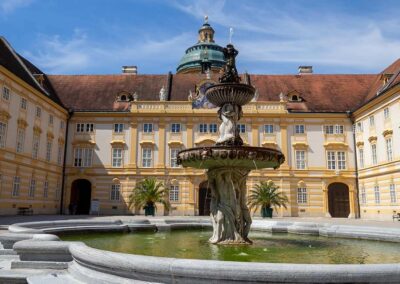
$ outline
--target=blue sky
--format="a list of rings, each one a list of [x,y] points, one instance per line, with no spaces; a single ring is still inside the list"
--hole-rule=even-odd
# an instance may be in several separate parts
[[[239,50],[238,64],[239,71],[260,74],[294,74],[299,65],[313,65],[315,73],[377,73],[400,57],[400,20],[398,16],[400,1],[390,0],[379,1],[359,0],[329,1],[325,0],[245,1],[195,0],[189,1],[135,0],[0,0],[0,31],[18,52],[26,57],[47,73],[56,74],[109,74],[120,73],[121,65],[137,65],[140,73],[163,74],[169,71],[175,72],[176,67],[186,48],[197,42],[197,29],[202,25],[204,15],[208,15],[210,23],[216,31],[215,41],[223,46],[228,42],[229,26],[234,28],[233,42]]]

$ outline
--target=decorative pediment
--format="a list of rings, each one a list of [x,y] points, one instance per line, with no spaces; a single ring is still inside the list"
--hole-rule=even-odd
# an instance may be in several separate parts
[[[34,126],[33,129],[34,134],[39,135],[42,133],[42,129],[38,126]]]
[[[174,140],[170,141],[168,143],[169,146],[180,146],[184,145],[182,141]]]
[[[308,143],[305,141],[297,141],[293,143],[292,142],[292,146],[296,149],[305,149],[309,147]]]
[[[19,129],[20,128],[21,128],[25,129],[28,125],[27,121],[25,119],[21,118],[20,117],[17,121]]]
[[[54,134],[50,131],[48,131],[47,134],[47,139],[52,140],[54,138]]]
[[[77,146],[83,146],[94,147],[96,144],[96,142],[92,140],[81,140],[77,139],[72,142],[72,145]]]
[[[64,144],[65,143],[65,139],[63,137],[59,137],[58,139],[58,143],[60,144]]]
[[[4,122],[8,121],[11,117],[11,116],[8,112],[4,110],[0,110],[0,121],[6,121]]]
[[[126,142],[123,140],[113,140],[109,143],[113,146],[118,146],[118,145],[122,146],[126,145]]]
[[[346,149],[348,148],[348,144],[344,142],[335,141],[331,141],[326,143],[325,142],[324,147],[327,149]]]
[[[356,145],[358,148],[362,148],[364,146],[364,142],[362,141],[358,141],[356,144]]]
[[[369,142],[372,143],[376,143],[377,139],[377,136],[370,136],[368,139]]]
[[[154,141],[150,140],[141,140],[139,144],[143,146],[145,145],[148,146],[152,146],[152,147],[156,145]]]
[[[382,132],[382,134],[384,137],[391,136],[393,134],[393,130],[389,129],[385,130]]]

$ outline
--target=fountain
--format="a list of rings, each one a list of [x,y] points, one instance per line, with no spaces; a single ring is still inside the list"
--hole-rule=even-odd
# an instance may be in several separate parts
[[[278,168],[285,160],[284,156],[280,151],[268,148],[244,146],[237,127],[237,123],[243,116],[242,107],[251,101],[255,94],[255,88],[249,84],[240,83],[240,78],[236,69],[235,58],[238,52],[231,43],[224,50],[226,62],[223,75],[219,79],[220,83],[209,87],[206,91],[206,97],[210,102],[219,107],[218,116],[222,122],[219,128],[219,137],[215,145],[210,147],[203,147],[186,149],[178,153],[177,162],[184,167],[191,167],[199,169],[207,169],[207,175],[211,192],[210,212],[213,228],[213,234],[209,241],[214,244],[248,244],[252,242],[248,237],[252,220],[247,204],[246,189],[246,180],[251,170],[266,168]]]

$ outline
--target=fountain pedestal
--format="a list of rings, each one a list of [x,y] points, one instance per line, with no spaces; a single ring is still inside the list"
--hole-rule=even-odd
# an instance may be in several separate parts
[[[250,102],[256,93],[254,87],[248,84],[241,84],[235,65],[235,58],[238,53],[230,43],[223,51],[227,62],[223,75],[220,79],[220,84],[214,85],[206,90],[206,97],[212,104],[219,106],[218,115],[222,122],[219,128],[219,137],[215,146],[209,147],[187,149],[178,153],[177,163],[185,167],[190,167],[202,169],[206,169],[211,193],[211,200],[210,209],[213,228],[213,234],[209,241],[214,244],[241,244],[252,243],[248,238],[251,224],[251,216],[247,204],[247,191],[246,182],[249,172],[254,169],[271,168],[277,169],[284,161],[284,155],[278,150],[261,147],[254,147],[244,146],[237,127],[237,123],[243,115],[242,106]]]

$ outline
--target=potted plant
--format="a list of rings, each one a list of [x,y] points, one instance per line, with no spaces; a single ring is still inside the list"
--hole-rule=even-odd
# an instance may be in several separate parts
[[[166,198],[168,195],[168,190],[164,186],[163,182],[157,182],[156,178],[146,178],[138,183],[134,189],[129,197],[129,208],[135,207],[136,208],[144,208],[146,216],[150,215],[155,216],[156,204],[159,203],[163,204],[166,209],[169,209],[170,205]]]
[[[273,181],[261,181],[260,184],[256,184],[250,192],[248,199],[248,203],[249,207],[255,211],[261,206],[261,215],[264,219],[266,217],[272,218],[273,208],[271,207],[279,207],[283,206],[286,210],[286,205],[288,201],[287,196],[282,192],[278,191],[279,187],[275,185]]]

